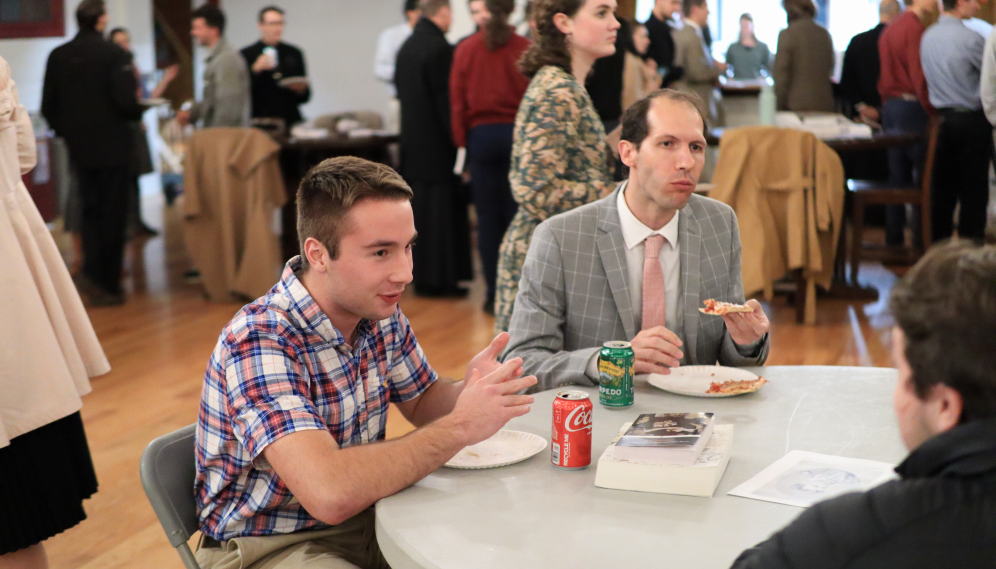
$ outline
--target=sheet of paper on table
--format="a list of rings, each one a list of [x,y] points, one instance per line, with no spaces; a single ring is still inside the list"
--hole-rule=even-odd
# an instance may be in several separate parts
[[[743,497],[801,507],[808,507],[816,503],[848,492],[865,491],[895,477],[894,464],[794,450],[742,484],[731,490],[728,495]]]

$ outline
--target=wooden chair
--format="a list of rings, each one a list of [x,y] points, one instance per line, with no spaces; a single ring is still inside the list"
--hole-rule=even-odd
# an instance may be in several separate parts
[[[932,174],[939,130],[942,121],[941,117],[931,117],[928,127],[928,144],[918,186],[895,187],[890,184],[865,180],[847,180],[847,187],[853,199],[852,222],[852,234],[850,260],[851,267],[850,278],[852,285],[858,285],[857,277],[861,260],[870,249],[863,241],[865,207],[869,205],[900,205],[911,204],[920,206],[923,249],[929,248],[931,241],[931,230],[930,211]],[[922,254],[923,250],[915,250],[906,256],[911,262]],[[895,249],[887,250],[889,258],[896,258]]]

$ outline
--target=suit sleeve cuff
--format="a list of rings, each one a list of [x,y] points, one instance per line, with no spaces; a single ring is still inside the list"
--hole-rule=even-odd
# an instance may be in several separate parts
[[[595,384],[598,384],[599,375],[598,362],[600,351],[596,350],[589,359],[585,371],[586,377]]]
[[[760,339],[746,345],[741,345],[734,343],[734,346],[739,355],[746,358],[755,358],[759,357],[764,344],[767,341],[769,333],[765,333]]]

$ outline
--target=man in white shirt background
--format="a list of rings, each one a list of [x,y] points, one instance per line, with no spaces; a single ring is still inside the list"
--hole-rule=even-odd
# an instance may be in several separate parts
[[[374,75],[383,82],[391,97],[385,119],[385,129],[391,132],[398,132],[400,127],[400,107],[396,95],[396,89],[394,84],[396,57],[401,47],[411,34],[415,24],[422,14],[418,8],[418,0],[405,0],[403,6],[405,22],[390,27],[383,30],[378,38],[374,64]]]

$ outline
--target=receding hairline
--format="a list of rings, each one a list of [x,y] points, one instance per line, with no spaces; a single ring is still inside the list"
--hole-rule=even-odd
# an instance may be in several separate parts
[[[702,129],[697,132],[702,143],[706,145],[705,130],[706,127],[699,109],[690,101],[679,97],[672,97],[665,95],[660,95],[652,98],[649,102],[649,107],[646,114],[647,134],[644,140],[652,138],[660,138],[666,136],[678,138],[676,135],[665,132],[656,134],[653,130],[653,125],[651,118],[656,105],[662,101],[683,106],[692,112],[698,119],[702,125]]]

